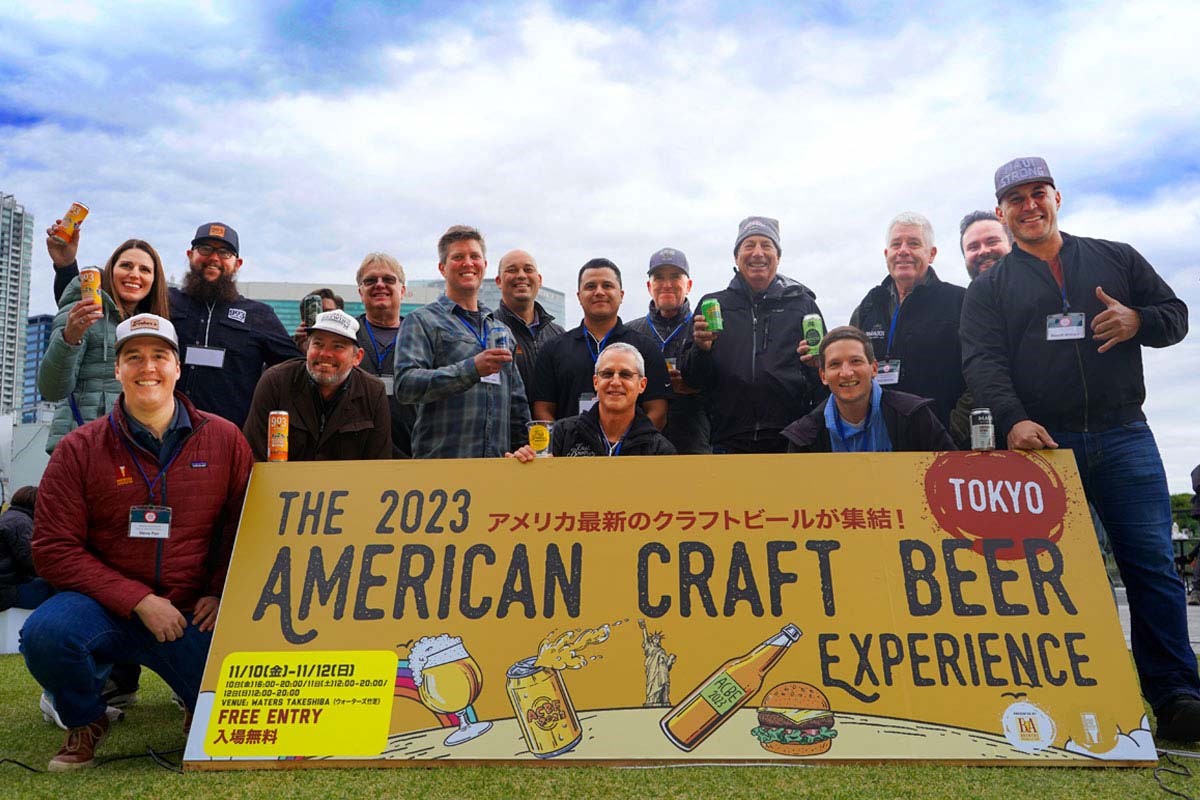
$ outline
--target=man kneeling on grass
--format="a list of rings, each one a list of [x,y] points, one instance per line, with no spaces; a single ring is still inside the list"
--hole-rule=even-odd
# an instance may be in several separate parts
[[[197,410],[175,387],[181,373],[176,333],[170,321],[150,314],[138,314],[117,327],[115,372],[123,391],[110,414],[73,430],[57,446],[41,482],[35,517],[33,556],[38,573],[60,590],[35,610],[21,633],[21,649],[30,673],[51,695],[68,732],[67,741],[49,763],[49,771],[67,771],[94,765],[96,749],[110,727],[101,695],[103,667],[118,661],[139,663],[157,672],[186,705],[185,729],[190,726],[252,461],[251,450],[237,427],[220,417]]]

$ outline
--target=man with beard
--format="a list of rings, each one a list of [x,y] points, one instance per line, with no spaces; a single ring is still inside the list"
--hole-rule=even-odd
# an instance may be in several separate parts
[[[999,262],[1012,248],[1012,235],[1002,221],[991,211],[979,211],[969,212],[960,222],[960,247],[970,279],[973,280]],[[950,415],[949,431],[958,448],[971,449],[970,424],[970,413],[974,405],[974,399],[969,390],[965,390]]]
[[[691,308],[687,296],[692,286],[686,254],[677,249],[668,247],[661,249],[652,255],[649,262],[647,288],[651,298],[647,316],[628,322],[628,328],[643,334],[658,344],[666,362],[671,385],[667,422],[663,433],[680,454],[711,454],[709,439],[709,415],[707,399],[683,382],[678,363],[687,345],[692,341]]]
[[[1145,394],[1142,347],[1165,347],[1181,341],[1188,331],[1188,309],[1148,261],[1129,244],[1066,234],[1056,223],[1062,197],[1044,159],[1026,156],[1003,164],[995,173],[997,210],[1016,239],[1012,252],[970,284],[964,302],[961,325],[963,369],[976,402],[991,409],[997,438],[1013,450],[1063,449],[1073,451],[1086,499],[1095,509],[1109,537],[1129,602],[1133,656],[1144,697],[1157,716],[1156,740],[1200,741],[1200,678],[1189,636],[1184,587],[1173,567],[1171,500],[1160,453],[1142,408]]]
[[[1012,250],[1012,236],[1002,221],[992,211],[974,211],[967,214],[960,222],[960,249],[963,254],[967,271],[972,280],[993,266]]]
[[[306,356],[278,364],[264,372],[255,391],[249,414],[243,429],[257,462],[268,460],[269,415],[273,411],[286,411],[289,415],[287,461],[352,460],[385,459],[391,457],[390,412],[384,384],[357,368],[365,353],[356,341],[360,325],[353,317],[338,309],[318,314],[316,322],[308,331]]]
[[[176,329],[183,358],[183,372],[179,388],[199,409],[220,415],[240,427],[245,423],[252,396],[265,365],[269,366],[297,357],[296,347],[272,309],[265,304],[240,296],[236,284],[236,275],[243,262],[239,255],[237,231],[224,223],[214,222],[199,227],[187,253],[189,268],[181,289],[170,289],[171,319]]]

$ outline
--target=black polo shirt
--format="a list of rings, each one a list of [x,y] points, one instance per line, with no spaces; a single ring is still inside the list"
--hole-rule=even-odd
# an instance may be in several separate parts
[[[556,403],[556,420],[582,413],[579,404],[581,394],[595,395],[593,376],[598,352],[596,342],[582,324],[544,344],[539,352],[535,366],[533,383],[529,395],[531,403],[541,401]],[[671,395],[670,383],[664,358],[657,345],[650,338],[627,327],[619,320],[603,341],[604,346],[619,342],[631,344],[639,350],[645,362],[647,386],[640,398],[639,405],[648,400],[669,399]]]

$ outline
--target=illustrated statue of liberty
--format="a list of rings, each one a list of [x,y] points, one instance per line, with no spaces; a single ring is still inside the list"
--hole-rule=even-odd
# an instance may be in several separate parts
[[[640,618],[639,623],[643,636],[642,646],[644,654],[646,694],[644,707],[670,707],[670,671],[676,660],[676,654],[668,654],[662,644],[664,635],[661,631],[652,633],[648,631],[645,620]]]

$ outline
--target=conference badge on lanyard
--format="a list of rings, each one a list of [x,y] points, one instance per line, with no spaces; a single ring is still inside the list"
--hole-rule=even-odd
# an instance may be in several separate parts
[[[1046,319],[1046,341],[1076,340],[1085,338],[1085,314],[1081,312],[1050,314]]]
[[[169,538],[170,523],[172,511],[170,507],[154,505],[131,506],[129,514],[129,538],[158,539],[165,540]]]

